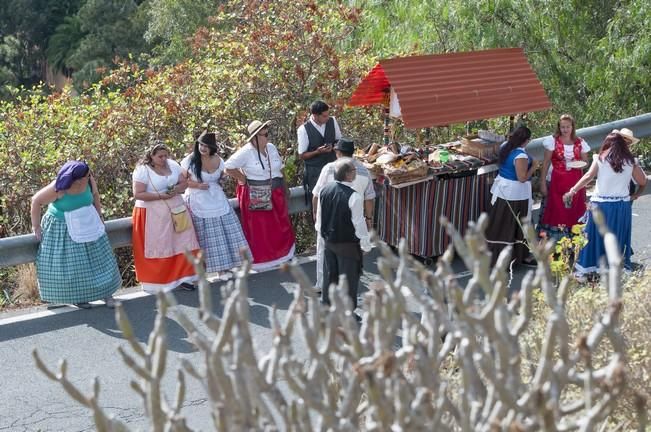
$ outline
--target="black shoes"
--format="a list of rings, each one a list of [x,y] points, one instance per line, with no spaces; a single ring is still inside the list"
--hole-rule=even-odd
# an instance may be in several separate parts
[[[195,291],[197,287],[191,283],[185,282],[183,284],[182,282],[179,286],[180,289],[186,291]]]

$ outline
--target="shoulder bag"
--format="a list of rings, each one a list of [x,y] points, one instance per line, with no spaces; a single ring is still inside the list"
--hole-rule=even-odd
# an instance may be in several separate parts
[[[249,210],[254,211],[270,211],[273,209],[272,198],[272,175],[268,147],[267,150],[267,157],[269,169],[269,177],[268,184],[266,180],[262,182],[252,181],[247,180],[247,183],[249,191]]]
[[[190,228],[191,224],[189,214],[185,205],[182,204],[173,208],[170,207],[166,200],[163,199],[164,204],[168,207],[172,219],[173,225],[175,232],[180,233],[185,231]],[[146,167],[149,180],[152,186],[156,192],[160,195],[160,193],[155,186],[150,176],[149,171],[149,167]]]

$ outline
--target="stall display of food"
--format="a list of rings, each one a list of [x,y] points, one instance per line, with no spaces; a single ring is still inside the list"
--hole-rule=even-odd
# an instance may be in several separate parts
[[[443,144],[439,146],[428,146],[414,149],[406,154],[398,154],[376,144],[371,145],[369,153],[356,152],[355,157],[361,160],[369,171],[374,180],[381,181],[386,180],[390,186],[401,187],[406,184],[412,184],[422,181],[427,181],[439,175],[450,174],[461,174],[467,171],[476,170],[480,167],[494,163],[497,156],[496,152],[485,153],[481,156],[464,153],[462,139],[451,143]]]

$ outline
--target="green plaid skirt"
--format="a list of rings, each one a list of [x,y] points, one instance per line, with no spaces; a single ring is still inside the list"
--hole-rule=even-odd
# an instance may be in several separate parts
[[[76,243],[69,236],[65,221],[47,213],[43,217],[41,224],[43,234],[36,258],[36,266],[40,295],[43,301],[54,303],[74,303],[87,302],[105,298],[113,294],[121,285],[121,278],[113,252],[106,234],[95,241],[84,243]]]

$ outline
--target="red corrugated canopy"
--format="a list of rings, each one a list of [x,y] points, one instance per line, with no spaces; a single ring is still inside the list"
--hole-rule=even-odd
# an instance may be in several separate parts
[[[541,84],[521,48],[507,48],[470,52],[415,56],[381,60],[362,81],[349,101],[350,107],[383,103],[387,90],[392,87],[398,97],[404,124],[409,128],[419,128],[444,125],[526,112],[540,111],[551,108],[551,104]]]

